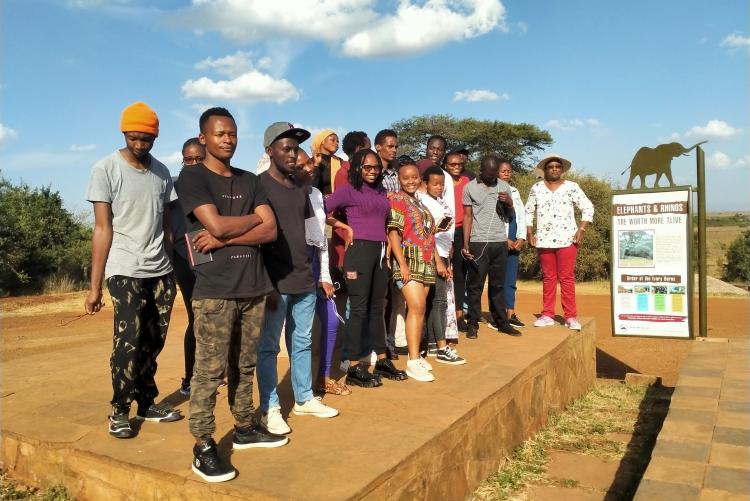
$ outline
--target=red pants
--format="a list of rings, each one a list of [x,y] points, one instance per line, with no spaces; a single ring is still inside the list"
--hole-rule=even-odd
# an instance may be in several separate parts
[[[575,293],[575,280],[574,271],[578,247],[573,243],[569,247],[561,248],[539,248],[538,252],[543,278],[543,309],[542,314],[554,319],[558,279],[561,286],[561,301],[565,320],[577,316]]]

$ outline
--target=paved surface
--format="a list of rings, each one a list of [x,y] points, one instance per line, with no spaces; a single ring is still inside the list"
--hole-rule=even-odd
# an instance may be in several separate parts
[[[651,460],[635,497],[636,501],[657,500],[749,500],[750,496],[750,342],[746,339],[710,339],[696,340],[681,370],[667,417],[658,438]]]
[[[240,474],[233,482],[208,485],[190,471],[192,442],[186,422],[143,424],[136,439],[118,440],[107,435],[106,419],[111,390],[107,363],[112,343],[105,332],[82,343],[60,344],[55,351],[41,351],[2,363],[2,465],[12,475],[29,484],[42,486],[61,483],[79,499],[441,499],[463,499],[514,447],[542,425],[550,411],[559,409],[588,389],[595,377],[595,322],[587,318],[581,333],[558,326],[542,329],[526,329],[523,338],[512,338],[482,327],[478,341],[461,341],[460,352],[469,362],[459,368],[433,363],[436,383],[386,381],[380,389],[355,389],[351,396],[325,396],[325,402],[341,410],[341,416],[329,420],[289,415],[292,402],[286,359],[279,358],[280,392],[283,412],[293,430],[287,447],[231,452],[231,421],[224,388],[217,399],[217,440],[221,454],[228,455]],[[171,335],[159,360],[157,380],[165,398],[187,414],[188,402],[176,392],[182,370],[182,338]],[[72,323],[69,336],[79,334]]]

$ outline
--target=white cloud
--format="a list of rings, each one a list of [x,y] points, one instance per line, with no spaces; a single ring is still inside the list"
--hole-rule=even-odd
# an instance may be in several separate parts
[[[343,41],[342,50],[345,55],[353,57],[380,57],[397,56],[420,53],[448,43],[474,38],[485,34],[495,29],[507,31],[505,23],[505,8],[499,0],[428,0],[421,5],[414,4],[409,0],[399,0],[395,14],[383,16],[367,29],[349,36]]]
[[[177,23],[194,29],[194,19],[200,19],[200,32],[217,31],[230,40],[243,43],[280,39],[298,39],[325,42],[349,57],[385,57],[419,53],[448,43],[477,37],[496,29],[507,31],[505,23],[505,8],[499,0],[397,0],[395,13],[376,12],[377,0],[290,0],[271,2],[247,0],[193,0],[192,5],[173,15]]]
[[[73,152],[92,151],[96,149],[96,145],[94,144],[85,144],[81,145],[77,144],[72,144],[69,148],[69,150]]]
[[[741,168],[750,167],[750,155],[744,155],[746,156],[740,158],[736,160],[733,166]]]
[[[474,89],[472,90],[456,91],[454,94],[453,101],[455,102],[459,101],[478,102],[484,101],[509,100],[510,98],[509,94],[505,93],[499,95],[493,91],[482,89]]]
[[[707,122],[705,126],[694,126],[684,134],[688,137],[696,137],[702,139],[729,139],[742,133],[742,129],[735,128],[731,126],[726,122],[721,120],[713,119]]]
[[[666,137],[659,136],[656,140],[660,143],[664,143],[673,142],[678,140],[681,138],[681,134],[677,132],[673,132],[673,133]]]
[[[367,25],[378,17],[377,13],[373,10],[374,0],[295,0],[273,1],[233,0],[193,0],[192,5],[176,14],[176,21],[193,29],[196,19],[200,19],[200,30],[205,31],[218,31],[227,39],[242,43],[248,43],[275,38],[308,39],[333,43],[350,33],[355,27]]]
[[[523,21],[520,21],[516,23],[516,27],[517,29],[520,33],[525,35],[528,31],[528,27],[527,23]]]
[[[574,131],[580,129],[585,128],[595,136],[603,136],[608,134],[608,128],[602,124],[600,120],[593,118],[579,119],[581,118],[576,118],[572,119],[554,119],[550,120],[544,124],[544,127],[550,129],[556,129],[567,132]]]
[[[215,59],[207,58],[195,64],[194,68],[198,70],[212,70],[219,74],[232,78],[235,78],[254,69],[254,66],[251,59],[252,53],[244,51],[238,51],[234,54]]]
[[[290,100],[295,101],[299,99],[300,94],[294,85],[285,79],[276,79],[265,73],[256,70],[252,70],[229,80],[221,80],[215,81],[207,77],[202,77],[195,80],[187,80],[182,87],[183,96],[188,99],[208,99],[218,101],[231,101],[243,103],[268,102],[282,103]]]
[[[0,145],[2,145],[8,141],[17,137],[17,132],[13,129],[1,123],[0,124]]]
[[[706,43],[708,40],[708,38],[704,36],[698,40],[696,44],[698,45],[702,45]]]
[[[720,151],[716,151],[706,158],[706,164],[708,168],[720,170],[729,168],[732,163],[731,158],[726,154]]]
[[[727,47],[731,49],[746,48],[750,48],[750,37],[744,37],[740,32],[735,32],[725,37],[720,44],[721,47]]]
[[[181,151],[176,151],[163,156],[155,155],[161,162],[171,169],[174,168],[178,170],[182,165],[182,161],[183,157]]]

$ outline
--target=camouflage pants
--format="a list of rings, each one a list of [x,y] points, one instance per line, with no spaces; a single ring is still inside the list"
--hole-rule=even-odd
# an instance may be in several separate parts
[[[233,417],[238,424],[244,425],[253,423],[254,409],[252,395],[253,378],[256,365],[258,344],[264,316],[265,296],[253,298],[239,299],[197,299],[192,302],[195,319],[194,329],[196,341],[195,363],[191,385],[189,428],[192,435],[197,438],[211,437],[215,432],[216,426],[213,412],[216,402],[216,391],[226,372],[228,380],[228,400]]]
[[[157,368],[156,360],[164,345],[176,290],[173,273],[161,277],[137,278],[116,275],[107,279],[107,285],[112,299],[114,311],[114,324],[113,347],[110,363],[113,391],[112,405],[115,413],[127,413],[133,400],[141,406],[149,406],[159,394],[154,378]]]

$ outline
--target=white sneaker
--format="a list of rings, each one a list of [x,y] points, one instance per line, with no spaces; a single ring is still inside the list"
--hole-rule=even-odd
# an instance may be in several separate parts
[[[579,331],[581,330],[581,325],[575,316],[570,318],[566,320],[566,325],[569,329]]]
[[[281,435],[290,433],[291,429],[282,417],[280,407],[274,407],[269,409],[268,413],[262,414],[260,422],[261,424],[268,432]]]
[[[323,404],[320,397],[315,397],[301,404],[295,403],[292,413],[302,416],[307,415],[323,418],[331,418],[336,416],[339,414],[338,410]]]
[[[423,357],[420,356],[419,361],[422,366],[428,371],[432,371],[433,369],[432,365]]]
[[[372,351],[369,359],[370,365],[374,366],[376,364],[377,360],[377,356],[376,352]]]
[[[426,382],[430,382],[435,380],[435,378],[425,367],[421,362],[419,358],[415,360],[407,360],[406,372],[408,376],[418,381]]]
[[[534,323],[533,322],[534,327],[542,327],[551,326],[555,324],[554,320],[550,317],[546,315],[541,315],[540,317],[536,319]]]

